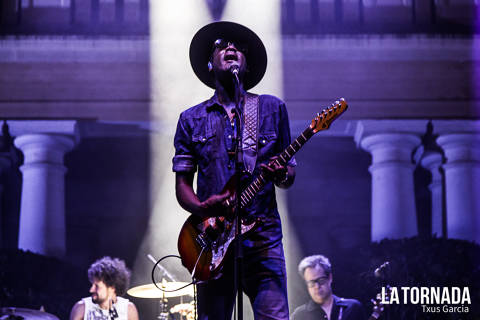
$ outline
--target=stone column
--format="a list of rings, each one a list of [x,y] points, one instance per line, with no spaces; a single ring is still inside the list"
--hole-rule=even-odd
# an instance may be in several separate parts
[[[439,237],[443,236],[443,179],[441,171],[440,172],[443,159],[442,155],[438,152],[427,151],[427,152],[423,154],[420,163],[424,168],[428,169],[431,173],[432,179],[429,188],[431,192],[431,207],[432,223],[431,221],[432,234],[435,234]]]
[[[41,134],[27,134],[18,136],[13,143],[24,153],[24,164],[20,167],[23,176],[19,236],[19,248],[42,254],[60,257],[64,256],[66,250],[65,227],[65,206],[64,177],[66,169],[63,163],[64,154],[72,149],[74,145],[74,140],[66,135],[39,133]]]
[[[437,138],[437,142],[444,150],[446,159],[446,163],[443,167],[445,172],[447,223],[447,236],[450,238],[463,239],[473,241],[480,243],[480,135],[473,133],[460,133],[458,134],[445,134]]]
[[[372,176],[372,226],[371,233],[372,241],[377,241],[387,238],[393,239],[414,236],[418,234],[417,226],[413,174],[414,166],[411,159],[414,148],[420,144],[421,140],[417,135],[403,133],[379,133],[369,135],[361,139],[360,146],[372,154],[372,164],[369,169]]]

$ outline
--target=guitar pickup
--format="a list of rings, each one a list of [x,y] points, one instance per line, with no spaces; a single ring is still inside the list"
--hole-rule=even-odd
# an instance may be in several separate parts
[[[209,241],[206,236],[205,233],[201,233],[197,235],[196,240],[197,242],[203,249],[208,248],[209,244]]]

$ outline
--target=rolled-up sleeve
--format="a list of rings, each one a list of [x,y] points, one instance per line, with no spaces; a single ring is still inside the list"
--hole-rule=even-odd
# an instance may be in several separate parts
[[[175,154],[172,160],[173,164],[173,172],[195,172],[197,168],[197,164],[193,154],[193,149],[191,136],[191,131],[189,128],[186,117],[184,113],[182,113],[179,118],[175,135],[174,140]]]

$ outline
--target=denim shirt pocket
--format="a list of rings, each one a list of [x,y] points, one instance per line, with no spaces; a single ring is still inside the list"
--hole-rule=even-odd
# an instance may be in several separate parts
[[[260,133],[258,141],[259,151],[259,157],[261,160],[267,160],[271,157],[275,155],[275,147],[277,139],[277,134],[274,132],[268,132],[264,133]]]
[[[199,164],[202,168],[208,166],[209,162],[214,159],[217,147],[217,143],[215,138],[216,136],[215,132],[203,132],[196,134],[192,135],[192,142],[194,146],[195,151],[199,160]]]

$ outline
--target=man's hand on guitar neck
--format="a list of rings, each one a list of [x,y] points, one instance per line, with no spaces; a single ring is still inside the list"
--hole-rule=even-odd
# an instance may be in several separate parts
[[[262,171],[262,172],[268,180],[273,181],[276,186],[283,188],[287,188],[293,183],[295,175],[295,171],[293,167],[286,165],[281,165],[281,159],[277,156],[273,156],[275,157],[270,158],[268,164],[263,163],[259,165]]]

